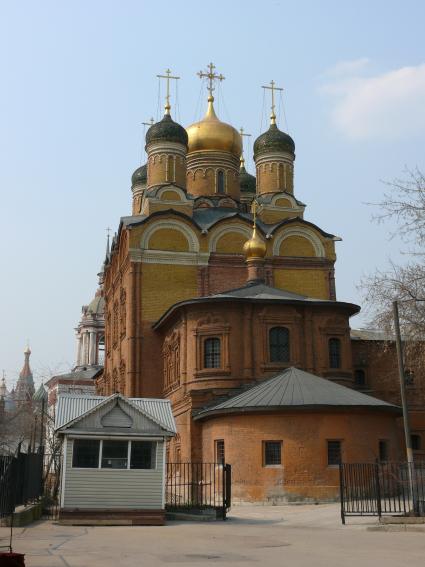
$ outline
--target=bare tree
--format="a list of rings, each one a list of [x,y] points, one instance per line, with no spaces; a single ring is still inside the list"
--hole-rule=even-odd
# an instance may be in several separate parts
[[[362,280],[359,286],[363,293],[367,308],[372,317],[372,324],[391,334],[393,330],[392,302],[398,299],[400,306],[400,322],[403,335],[406,341],[406,356],[425,370],[425,261],[423,247],[425,243],[425,175],[417,169],[412,171],[407,169],[405,178],[386,183],[388,189],[381,202],[371,204],[379,207],[379,212],[372,217],[378,222],[384,222],[388,220],[396,220],[397,230],[392,232],[392,236],[399,235],[412,248],[405,253],[410,258],[403,266],[391,261],[386,270],[379,269]]]

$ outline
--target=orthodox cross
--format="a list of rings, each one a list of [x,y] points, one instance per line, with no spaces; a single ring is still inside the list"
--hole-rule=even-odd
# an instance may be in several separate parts
[[[106,230],[107,234],[107,239],[106,254],[108,257],[110,250],[110,236],[111,230],[108,226]]]
[[[246,137],[250,137],[251,135],[244,132],[244,128],[242,126],[239,131],[240,134],[242,139],[242,147],[241,162],[241,166],[244,167],[245,163],[244,157],[243,154],[243,138]]]
[[[256,202],[255,198],[252,202],[251,207],[251,211],[253,215],[253,228],[256,229],[256,218],[258,206],[257,200]]]
[[[276,87],[273,79],[270,83],[270,86],[262,86],[263,89],[266,89],[271,90],[271,96],[272,100],[271,109],[271,117],[270,115],[271,124],[276,124],[275,103],[275,91],[282,91],[285,89],[278,87]]]
[[[216,66],[211,63],[207,66],[209,72],[205,72],[201,71],[196,74],[202,79],[203,78],[207,78],[208,80],[208,86],[207,88],[209,92],[209,97],[213,97],[212,93],[215,88],[214,83],[215,80],[222,81],[226,78],[221,74],[217,75],[214,71],[215,67]]]
[[[153,125],[154,123],[154,118],[152,117],[146,122],[142,122],[141,124],[145,126],[149,126],[149,127]]]
[[[158,75],[156,76],[160,79],[165,79],[166,81],[166,101],[165,110],[166,114],[170,114],[170,108],[171,110],[170,101],[170,80],[176,80],[180,79],[180,77],[171,75],[171,71],[168,67],[165,72],[165,75]]]

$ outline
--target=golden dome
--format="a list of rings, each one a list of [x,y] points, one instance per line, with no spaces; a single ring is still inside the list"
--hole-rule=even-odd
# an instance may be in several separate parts
[[[262,238],[258,236],[256,231],[256,227],[254,226],[252,237],[245,243],[243,249],[247,260],[262,259],[265,257],[267,249],[266,244]]]
[[[188,152],[210,150],[227,151],[239,158],[242,152],[242,142],[241,137],[238,131],[230,125],[219,120],[215,113],[213,105],[214,97],[210,95],[208,98],[208,108],[205,117],[200,121],[193,124],[186,128],[188,135]]]

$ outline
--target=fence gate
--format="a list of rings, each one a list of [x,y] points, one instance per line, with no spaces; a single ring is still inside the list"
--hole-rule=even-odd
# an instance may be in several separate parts
[[[168,463],[166,478],[166,506],[168,510],[185,510],[216,509],[224,521],[231,504],[231,468],[230,464],[208,463],[190,463]]]
[[[341,519],[344,525],[346,516],[364,516],[401,515],[425,516],[425,462],[416,462],[412,464],[405,462],[383,462],[381,463],[346,463],[340,464]]]

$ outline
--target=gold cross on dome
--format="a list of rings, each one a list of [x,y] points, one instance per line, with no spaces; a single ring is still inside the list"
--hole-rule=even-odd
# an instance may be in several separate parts
[[[283,91],[284,89],[279,87],[275,87],[276,84],[273,79],[270,83],[270,86],[262,86],[263,89],[266,89],[271,90],[271,96],[272,100],[271,109],[271,117],[270,115],[271,124],[276,124],[275,103],[275,91]]]
[[[253,215],[253,227],[255,230],[256,226],[256,218],[258,206],[257,200],[256,202],[255,198],[252,202],[251,207],[251,211]]]
[[[152,117],[146,122],[142,122],[141,124],[145,126],[152,126],[154,123],[154,118]]]
[[[215,66],[212,62],[207,66],[208,68],[208,72],[205,72],[201,71],[196,74],[202,79],[203,78],[207,78],[209,83],[207,88],[209,92],[210,97],[213,97],[212,93],[215,88],[214,83],[215,80],[222,81],[226,78],[221,74],[219,74],[219,75],[214,72]]]
[[[170,112],[171,107],[170,102],[170,80],[176,80],[180,79],[180,77],[171,75],[171,71],[168,67],[165,72],[165,75],[158,75],[156,76],[160,79],[165,79],[166,81],[166,99],[165,110],[166,114],[169,114]]]
[[[243,152],[243,138],[246,137],[250,137],[251,135],[244,132],[244,128],[242,126],[239,131],[240,134],[242,139],[242,143],[241,162],[241,167],[243,167],[245,166],[245,162]]]

